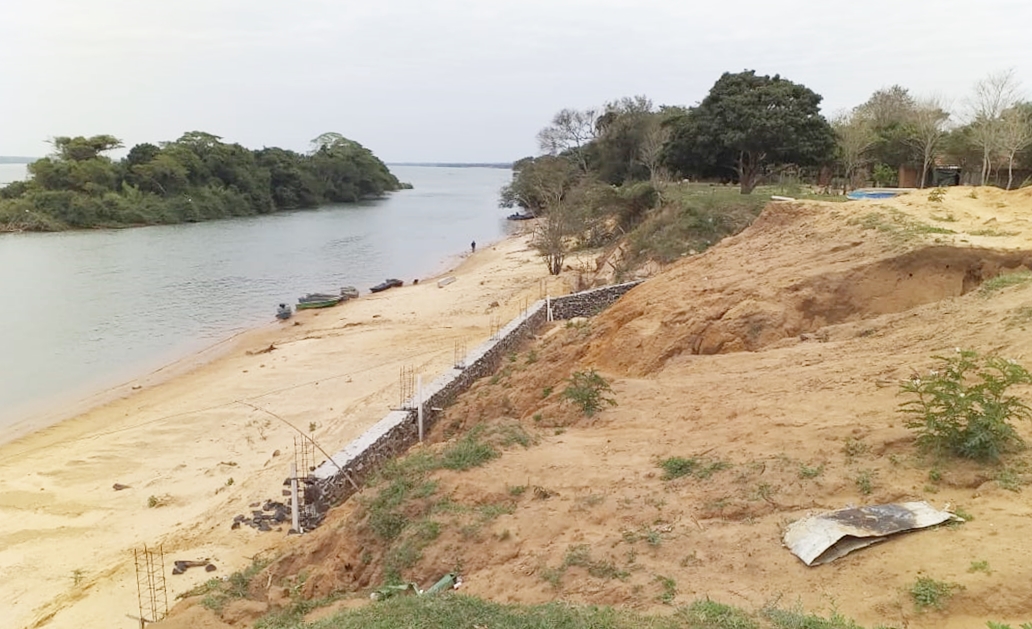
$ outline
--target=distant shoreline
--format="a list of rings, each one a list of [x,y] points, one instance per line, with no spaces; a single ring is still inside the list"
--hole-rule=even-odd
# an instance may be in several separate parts
[[[28,164],[33,162],[37,160],[38,158],[16,156],[0,156],[0,164]]]
[[[512,169],[513,162],[483,163],[447,163],[425,162],[386,162],[388,166],[428,167],[451,168],[481,168]]]

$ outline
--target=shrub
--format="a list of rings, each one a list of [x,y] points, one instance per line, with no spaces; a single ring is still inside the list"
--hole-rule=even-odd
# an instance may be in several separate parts
[[[909,416],[904,425],[918,433],[919,445],[937,451],[943,451],[966,458],[993,462],[1004,452],[1022,445],[1022,441],[1010,422],[1015,419],[1032,419],[1030,408],[1016,396],[1008,395],[1007,391],[1012,385],[1032,383],[1032,375],[1021,365],[994,355],[981,356],[975,351],[958,349],[955,355],[948,357],[935,357],[942,364],[926,376],[914,378],[901,384],[901,392],[915,397],[899,405],[899,410]]]
[[[687,458],[683,457],[671,457],[659,461],[658,466],[663,469],[663,480],[671,480],[685,476],[693,475],[699,479],[706,479],[717,472],[731,467],[730,463],[717,460],[705,460],[698,457]]]
[[[940,610],[944,608],[948,602],[957,586],[954,584],[935,580],[929,577],[921,577],[910,587],[910,593],[911,597],[917,606],[922,609],[931,607]]]
[[[602,409],[604,405],[617,406],[615,399],[605,396],[606,393],[611,393],[612,389],[607,381],[593,369],[574,372],[568,381],[568,385],[561,394],[564,399],[573,403],[581,409],[585,416],[590,417]]]

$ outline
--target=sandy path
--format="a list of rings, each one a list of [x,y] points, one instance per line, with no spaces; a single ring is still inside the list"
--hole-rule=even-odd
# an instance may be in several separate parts
[[[249,514],[248,503],[280,498],[280,485],[293,458],[295,432],[271,412],[307,432],[314,423],[314,438],[333,452],[377,420],[398,400],[399,369],[406,365],[431,378],[452,363],[457,346],[473,347],[546,289],[554,295],[566,292],[559,280],[549,280],[525,237],[514,237],[479,252],[453,273],[459,280],[441,289],[432,281],[362,298],[334,309],[302,313],[284,325],[269,326],[234,338],[222,357],[154,386],[143,380],[143,388],[79,416],[0,447],[0,617],[5,627],[105,628],[136,625],[126,615],[138,613],[133,549],[163,543],[166,560],[210,558],[224,575],[247,564],[254,554],[284,543],[286,532],[259,533],[248,527],[229,529],[234,514]],[[169,599],[211,576],[199,569],[168,579]],[[152,495],[164,506],[147,507]],[[275,343],[274,352],[254,353]],[[113,483],[131,488],[115,492]]]

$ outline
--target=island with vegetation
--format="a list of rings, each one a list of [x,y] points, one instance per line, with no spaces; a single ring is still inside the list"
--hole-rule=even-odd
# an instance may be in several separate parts
[[[361,201],[406,188],[369,149],[336,133],[325,133],[312,141],[312,150],[306,154],[274,147],[251,150],[208,133],[195,131],[159,145],[144,143],[133,146],[122,160],[114,160],[105,154],[124,146],[118,138],[108,135],[85,137],[57,137],[52,140],[53,154],[28,164],[29,178],[0,188],[0,231],[46,231],[98,227],[116,227],[193,222]]]

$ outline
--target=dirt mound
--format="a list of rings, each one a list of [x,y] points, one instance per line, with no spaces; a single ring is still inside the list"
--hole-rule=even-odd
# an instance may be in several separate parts
[[[964,295],[998,274],[1032,268],[1032,253],[926,244],[915,238],[905,253],[899,253],[899,241],[881,231],[842,221],[834,206],[773,204],[767,208],[752,228],[703,255],[678,263],[654,281],[641,286],[596,321],[587,360],[611,370],[631,375],[644,375],[661,368],[668,361],[682,354],[704,355],[765,349],[785,339],[821,333],[826,326],[902,312],[922,305]]]

